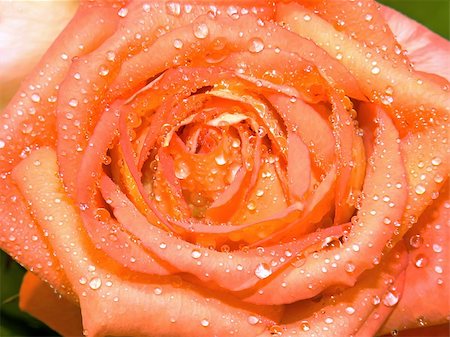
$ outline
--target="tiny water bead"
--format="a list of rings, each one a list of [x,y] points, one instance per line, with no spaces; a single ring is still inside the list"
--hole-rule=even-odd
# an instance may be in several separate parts
[[[205,318],[206,319],[202,319],[200,322],[201,326],[206,327],[208,327],[210,324],[209,320]]]

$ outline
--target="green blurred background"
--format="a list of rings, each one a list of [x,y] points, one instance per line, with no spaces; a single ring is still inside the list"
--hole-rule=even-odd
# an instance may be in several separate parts
[[[24,274],[24,270],[19,265],[15,263],[4,253],[0,251],[0,336],[18,337],[39,336],[58,336],[58,335],[33,318],[18,309],[18,294],[21,281]],[[378,2],[380,2],[398,10],[410,17],[420,22],[439,34],[448,39],[450,34],[450,2],[447,0],[383,0]]]

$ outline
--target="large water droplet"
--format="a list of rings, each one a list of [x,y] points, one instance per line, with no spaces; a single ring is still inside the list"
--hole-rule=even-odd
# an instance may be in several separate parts
[[[101,279],[98,277],[93,277],[89,282],[89,287],[94,290],[96,290],[100,288],[102,283]]]
[[[255,270],[255,274],[258,278],[263,279],[267,278],[268,277],[272,274],[272,270],[268,264],[266,263],[259,263],[256,268]]]
[[[207,25],[204,23],[200,23],[194,27],[194,36],[200,39],[203,39],[207,37],[209,33],[209,29]]]

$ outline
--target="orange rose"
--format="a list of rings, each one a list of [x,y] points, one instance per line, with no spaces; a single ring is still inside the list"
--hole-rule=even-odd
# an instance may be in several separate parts
[[[2,168],[0,244],[3,249],[29,269],[21,290],[21,306],[65,335],[108,336],[372,336],[379,333],[447,322],[448,312],[446,190],[444,183],[448,174],[446,132],[449,104],[448,81],[433,73],[448,55],[449,43],[372,1],[302,1],[298,2],[208,3],[196,2],[83,1],[75,17],[46,54],[3,113],[0,140]],[[410,24],[435,54],[432,62],[422,62],[423,50],[414,47],[418,37],[397,35],[413,51],[408,59],[385,22],[395,29]],[[416,301],[427,293],[427,302],[419,308]],[[416,71],[409,62],[417,60]],[[56,296],[43,281],[56,290]]]

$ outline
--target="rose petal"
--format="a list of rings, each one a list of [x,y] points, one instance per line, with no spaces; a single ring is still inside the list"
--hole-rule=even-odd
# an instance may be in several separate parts
[[[64,336],[83,336],[82,320],[79,306],[75,303],[62,296],[57,294],[49,285],[45,283],[39,278],[30,272],[26,272],[20,290],[19,303],[20,309],[27,312],[38,319],[42,321],[54,330]]]

